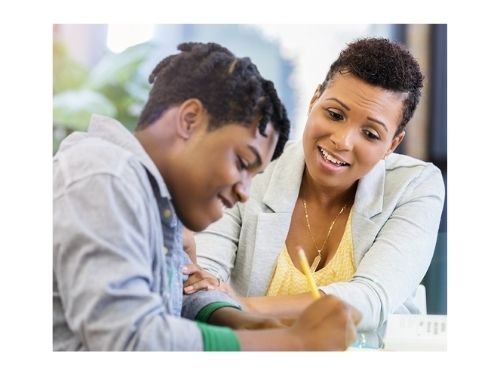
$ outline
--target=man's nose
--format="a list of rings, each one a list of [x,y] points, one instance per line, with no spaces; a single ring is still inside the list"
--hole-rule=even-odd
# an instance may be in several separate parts
[[[237,183],[235,185],[234,190],[236,194],[238,201],[243,203],[247,201],[249,197],[249,193],[251,182],[251,175],[248,173],[243,173],[241,180]]]

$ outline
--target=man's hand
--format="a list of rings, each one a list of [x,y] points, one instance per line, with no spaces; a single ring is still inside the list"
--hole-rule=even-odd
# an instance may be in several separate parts
[[[286,319],[272,318],[239,310],[231,307],[224,307],[215,311],[210,317],[208,321],[211,324],[225,326],[235,329],[257,330],[261,329],[278,328],[283,328],[291,326],[296,321],[293,319]]]
[[[361,315],[359,311],[343,302],[339,298],[329,295],[322,297],[306,309],[299,317],[296,322],[290,329],[292,334],[303,350],[344,350],[356,339],[356,326],[361,319]]]
[[[300,351],[323,350],[346,350],[356,338],[356,325],[361,319],[360,312],[346,304],[336,297],[327,295],[322,297],[307,307],[291,327],[278,329],[260,329],[252,330],[242,329],[236,330],[242,350],[296,350]]]

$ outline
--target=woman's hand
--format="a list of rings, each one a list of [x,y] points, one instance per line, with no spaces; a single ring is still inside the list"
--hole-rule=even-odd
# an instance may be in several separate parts
[[[197,291],[202,290],[213,290],[218,289],[223,291],[229,294],[233,297],[237,297],[238,301],[239,298],[229,285],[221,281],[216,277],[210,273],[202,269],[199,265],[195,264],[188,264],[183,267],[183,273],[189,275],[189,276],[184,285],[184,294],[191,294]]]
[[[196,245],[193,232],[185,228],[183,228],[183,248],[185,252],[186,252],[193,263],[196,263],[197,259],[196,258]]]

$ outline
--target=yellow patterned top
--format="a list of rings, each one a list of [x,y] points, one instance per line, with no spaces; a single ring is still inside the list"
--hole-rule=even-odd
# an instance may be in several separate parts
[[[351,279],[356,270],[353,255],[353,249],[351,229],[351,212],[347,221],[344,233],[334,257],[321,269],[313,273],[313,277],[318,286],[323,286],[328,285],[334,282],[346,281]],[[305,275],[298,269],[294,265],[290,257],[285,244],[278,258],[276,268],[274,274],[267,292],[267,296],[284,295],[292,295],[306,292],[310,292]]]

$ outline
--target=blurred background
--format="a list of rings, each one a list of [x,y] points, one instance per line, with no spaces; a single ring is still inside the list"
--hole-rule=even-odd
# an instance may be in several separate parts
[[[115,118],[133,131],[149,91],[148,76],[157,63],[166,56],[177,52],[177,44],[188,41],[216,42],[226,47],[239,57],[250,57],[265,78],[272,80],[288,111],[292,125],[291,138],[296,139],[301,137],[306,118],[308,104],[318,84],[322,82],[331,64],[348,42],[358,38],[371,36],[384,37],[406,45],[421,65],[425,78],[423,96],[415,114],[407,127],[407,135],[397,151],[433,163],[441,169],[446,184],[447,178],[447,26],[440,24],[368,24],[342,25],[172,24],[165,25],[85,24],[55,24],[53,28],[53,154],[57,151],[61,140],[73,131],[83,130],[87,128],[91,113],[97,113]],[[447,314],[447,206],[445,202],[435,253],[430,267],[423,281],[427,296],[427,313],[432,314]]]

